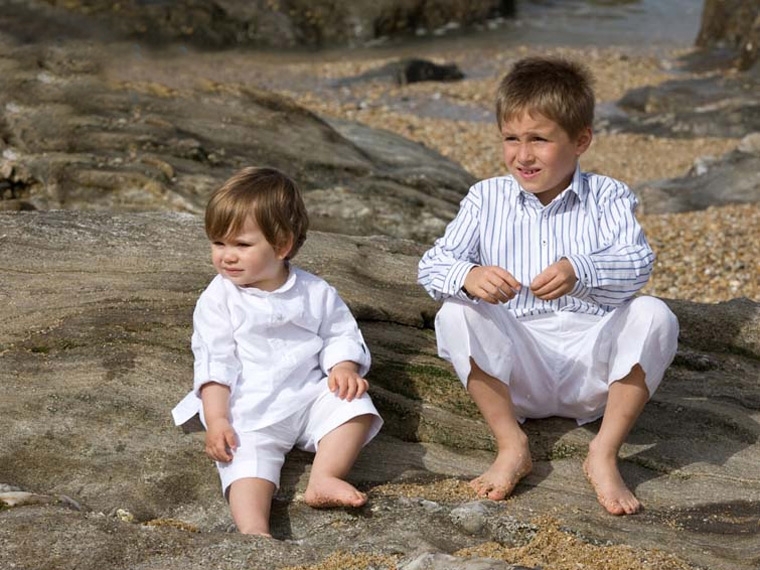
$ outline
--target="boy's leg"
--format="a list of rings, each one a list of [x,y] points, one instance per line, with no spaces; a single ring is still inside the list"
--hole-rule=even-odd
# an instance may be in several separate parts
[[[628,375],[610,386],[607,403],[601,426],[598,433],[590,443],[588,455],[583,465],[585,473],[595,490],[599,503],[609,512],[615,515],[632,514],[640,510],[641,505],[625,484],[618,469],[617,460],[619,451],[649,398],[649,392],[645,382],[645,374],[640,365],[636,364]]]
[[[372,414],[364,414],[351,419],[326,434],[319,442],[304,498],[305,502],[312,507],[335,507],[342,506],[359,507],[366,503],[368,497],[344,480],[354,463],[366,440],[375,418]]]
[[[269,530],[269,520],[273,495],[276,488],[274,483],[265,479],[248,477],[236,480],[230,486],[228,495],[231,513],[237,528],[240,533],[266,536],[271,537]]]
[[[501,500],[510,495],[517,483],[531,471],[532,465],[527,435],[523,432],[516,418],[508,385],[482,371],[471,357],[471,370],[468,377],[467,390],[480,410],[496,440],[497,446],[497,457],[489,469],[470,483],[479,496],[494,500]]]
[[[602,423],[598,433],[589,446],[589,453],[584,465],[584,470],[596,492],[599,501],[609,513],[619,515],[636,513],[641,507],[640,503],[624,483],[617,466],[618,452],[641,413],[647,401],[659,385],[668,366],[676,353],[678,336],[678,320],[663,301],[652,297],[642,296],[634,299],[627,305],[614,310],[600,334],[600,338],[604,339],[597,349],[601,352],[609,351],[616,356],[610,363],[609,378],[620,378],[609,385]]]

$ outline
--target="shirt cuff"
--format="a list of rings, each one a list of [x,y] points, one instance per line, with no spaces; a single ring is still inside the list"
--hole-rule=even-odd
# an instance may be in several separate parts
[[[325,347],[320,356],[320,365],[327,376],[332,367],[340,362],[347,361],[351,361],[355,363],[359,366],[359,374],[364,377],[370,369],[371,359],[369,351],[365,344],[354,341],[344,341],[332,344]]]
[[[203,385],[212,382],[227,386],[231,388],[235,384],[240,373],[239,366],[230,366],[225,364],[212,362],[204,363],[196,363],[194,370],[194,393],[200,397],[200,390]]]
[[[595,269],[589,256],[579,255],[572,255],[566,257],[572,266],[576,276],[577,280],[573,288],[568,294],[572,296],[581,299],[588,297],[597,279]]]
[[[474,267],[478,267],[478,264],[462,261],[457,261],[452,264],[447,275],[444,285],[445,293],[451,296],[466,300],[473,300],[463,290],[464,282],[468,274]]]

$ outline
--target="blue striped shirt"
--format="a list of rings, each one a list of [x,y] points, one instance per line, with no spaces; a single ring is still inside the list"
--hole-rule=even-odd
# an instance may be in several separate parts
[[[654,255],[635,217],[636,198],[626,185],[610,177],[581,172],[577,166],[570,186],[545,207],[536,196],[521,189],[511,175],[486,179],[472,186],[460,205],[460,210],[445,232],[424,255],[419,264],[418,282],[438,301],[452,296],[467,299],[462,289],[466,275],[476,265],[503,267],[523,285],[518,294],[503,305],[517,317],[563,311],[603,315],[628,300],[645,285],[652,271]],[[571,262],[578,280],[569,294],[551,301],[540,300],[530,292],[529,284],[542,270],[564,257]]]

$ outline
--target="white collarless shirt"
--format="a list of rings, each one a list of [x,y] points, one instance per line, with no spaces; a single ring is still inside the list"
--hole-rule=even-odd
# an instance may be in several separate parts
[[[362,377],[368,372],[371,360],[369,352],[355,320],[335,289],[322,279],[290,265],[290,274],[285,283],[277,290],[269,292],[250,287],[239,287],[218,274],[198,299],[193,317],[194,389],[172,412],[177,425],[183,424],[201,410],[200,388],[209,381],[229,386],[231,424],[239,431],[250,431],[271,425],[306,407],[317,397],[331,368],[339,362],[349,360],[358,363]]]
[[[568,311],[602,316],[627,301],[646,284],[652,270],[654,255],[635,217],[637,199],[625,184],[606,176],[581,172],[577,166],[570,186],[545,207],[535,195],[523,190],[511,175],[483,180],[473,185],[461,203],[459,212],[444,233],[424,255],[419,264],[418,281],[436,301],[452,296],[467,299],[462,289],[467,274],[474,266],[499,266],[510,272],[522,285],[518,294],[502,306],[518,318],[547,313]],[[563,257],[568,258],[579,280],[569,294],[552,301],[540,300],[530,292],[529,285],[538,274]]]

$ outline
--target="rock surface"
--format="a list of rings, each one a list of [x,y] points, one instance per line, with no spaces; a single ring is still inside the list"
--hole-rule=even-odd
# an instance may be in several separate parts
[[[266,47],[322,46],[339,44],[362,43],[386,36],[414,33],[418,29],[438,29],[453,22],[459,25],[482,23],[491,18],[510,15],[514,12],[514,0],[348,0],[146,0],[116,3],[104,0],[76,0],[64,2],[43,0],[61,12],[66,10],[85,15],[92,21],[100,23],[110,34],[157,43],[181,41],[203,46],[228,47],[239,45]],[[13,9],[26,9],[26,5],[31,5],[33,14],[55,14],[56,20],[60,17],[52,8],[42,9],[43,2],[24,2],[24,6],[13,5]]]
[[[705,0],[703,10],[700,30],[696,42],[699,47],[721,47],[733,50],[736,54],[736,64],[739,69],[748,69],[756,64],[760,51],[760,4],[754,0]]]
[[[202,212],[210,191],[243,165],[264,164],[284,169],[302,185],[315,229],[362,235],[391,235],[426,242],[441,234],[473,177],[458,165],[435,152],[392,133],[340,122],[328,123],[286,97],[245,86],[210,84],[181,93],[150,83],[109,81],[103,69],[117,65],[128,45],[107,50],[108,64],[97,49],[87,44],[72,44],[64,48],[5,44],[2,60],[3,81],[0,85],[0,209],[84,209],[118,211],[163,210]]]
[[[255,89],[257,71],[239,65],[202,84],[150,80],[152,62],[119,75],[112,71],[149,54],[138,44],[113,43],[120,33],[182,39],[184,43],[254,42],[238,32],[259,34],[249,18],[264,2],[65,2],[0,0],[0,211],[0,250],[0,534],[0,567],[28,569],[274,569],[286,567],[403,569],[553,568],[559,562],[597,568],[750,570],[760,565],[760,443],[760,305],[744,298],[714,305],[668,300],[681,322],[680,348],[674,363],[623,450],[622,472],[647,507],[639,516],[616,518],[603,513],[582,475],[580,463],[599,424],[579,428],[562,418],[527,422],[536,468],[507,502],[477,501],[464,482],[489,466],[494,442],[450,368],[437,358],[431,323],[437,307],[415,283],[416,265],[423,243],[439,234],[472,177],[453,162],[396,135],[339,119],[322,119],[284,97]],[[185,435],[171,424],[169,410],[189,387],[192,364],[189,342],[192,307],[213,273],[199,217],[209,191],[240,165],[263,161],[293,173],[304,186],[315,229],[296,262],[336,285],[360,322],[373,354],[372,395],[387,422],[382,433],[363,453],[350,478],[371,496],[363,509],[315,511],[301,501],[311,457],[295,451],[288,459],[273,514],[274,541],[229,534],[230,518],[213,466],[202,452],[202,434]],[[743,74],[630,94],[626,99],[628,121],[609,128],[688,138],[699,133],[744,136],[757,127],[756,75]],[[749,180],[757,145],[750,137],[725,161],[697,163],[694,177],[657,190],[668,200],[711,179],[712,171],[726,182],[735,170]],[[264,26],[287,42],[327,40],[327,24],[358,35],[331,13],[319,12],[307,26],[277,15]],[[586,554],[591,548],[598,559],[592,567]],[[468,3],[475,11],[494,3]],[[375,11],[393,4],[373,1]]]
[[[581,460],[598,424],[580,428],[561,418],[526,423],[537,467],[508,502],[474,504],[455,484],[439,495],[431,494],[442,482],[475,476],[488,466],[493,445],[486,428],[448,367],[436,357],[431,320],[437,307],[414,282],[421,245],[393,238],[363,238],[312,232],[296,262],[334,283],[355,313],[373,354],[372,394],[387,422],[383,434],[365,450],[350,477],[371,496],[363,509],[314,511],[300,501],[310,462],[306,453],[291,454],[273,513],[274,541],[225,533],[231,521],[219,491],[216,471],[202,453],[201,434],[185,435],[171,424],[169,410],[189,387],[192,359],[188,346],[192,307],[213,273],[199,216],[175,213],[124,214],[56,211],[0,213],[0,430],[0,483],[53,500],[13,507],[0,513],[0,567],[99,570],[103,568],[165,569],[206,567],[268,569],[340,559],[340,552],[361,553],[380,568],[402,559],[424,569],[425,561],[495,541],[508,546],[528,543],[540,528],[530,522],[540,515],[556,517],[569,532],[600,544],[621,543],[640,549],[666,549],[696,567],[748,570],[759,564],[760,454],[760,305],[741,299],[717,305],[670,301],[682,324],[681,345],[676,360],[623,450],[622,471],[647,508],[641,515],[619,518],[603,514],[581,472]],[[469,566],[451,564],[451,568],[501,568],[476,557]]]

